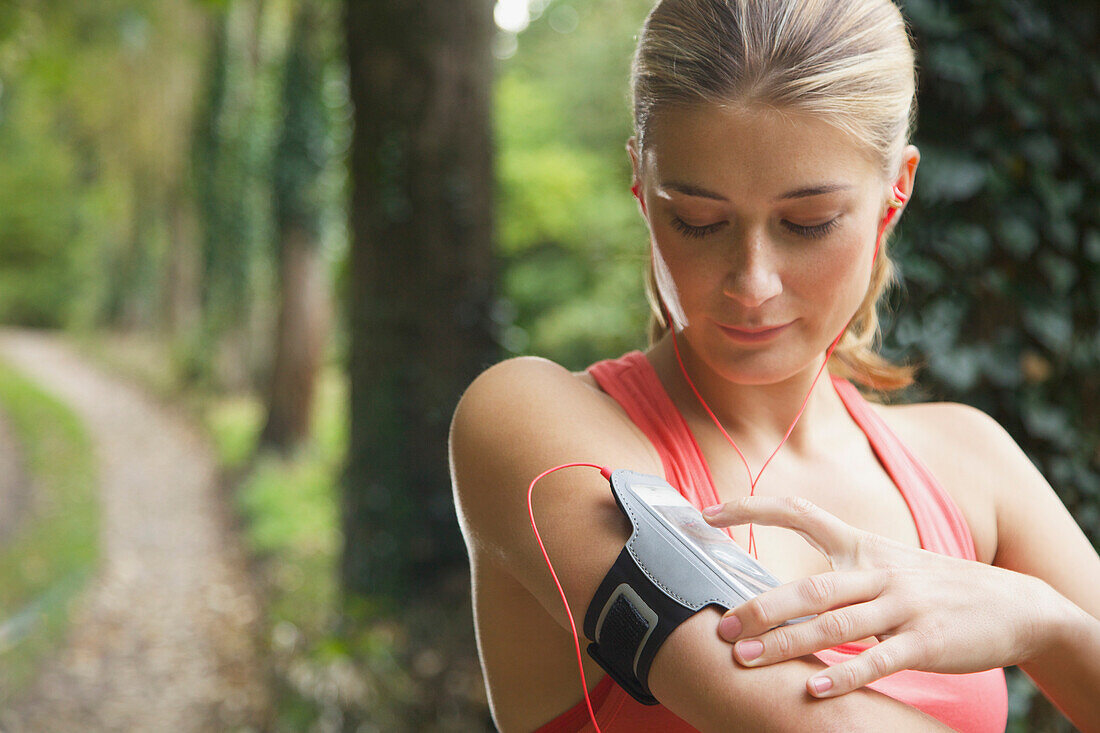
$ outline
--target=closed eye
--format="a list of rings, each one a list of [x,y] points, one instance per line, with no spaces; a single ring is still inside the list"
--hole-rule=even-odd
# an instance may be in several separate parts
[[[725,223],[724,221],[702,226],[694,226],[688,224],[678,217],[673,216],[671,222],[673,227],[678,231],[688,237],[701,238],[709,235],[721,228]]]
[[[808,238],[820,238],[825,236],[831,232],[837,225],[839,217],[818,225],[806,226],[787,221],[782,222],[783,226],[793,233],[800,236]]]

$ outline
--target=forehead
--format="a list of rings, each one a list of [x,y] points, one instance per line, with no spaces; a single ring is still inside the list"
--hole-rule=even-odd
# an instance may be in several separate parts
[[[754,197],[772,199],[792,190],[824,184],[843,184],[859,189],[877,183],[877,168],[863,147],[858,145],[849,135],[819,118],[758,107],[731,108],[708,105],[698,107],[666,109],[656,115],[646,137],[643,163],[659,182],[674,181],[687,183],[736,198]]]

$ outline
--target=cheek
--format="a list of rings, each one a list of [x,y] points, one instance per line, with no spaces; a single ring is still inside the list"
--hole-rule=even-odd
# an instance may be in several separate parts
[[[690,308],[690,299],[704,290],[706,286],[699,280],[698,273],[697,260],[686,256],[682,249],[661,245],[654,239],[651,243],[651,254],[658,295],[669,315],[676,330],[683,330],[688,324],[687,312]]]
[[[874,242],[857,235],[850,235],[843,239],[837,239],[832,246],[816,251],[801,270],[806,279],[799,290],[815,292],[827,297],[829,303],[845,311],[855,308],[862,299],[869,285]]]

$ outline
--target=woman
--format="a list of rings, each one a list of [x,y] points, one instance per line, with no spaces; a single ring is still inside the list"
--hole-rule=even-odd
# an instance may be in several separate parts
[[[573,373],[545,360],[522,357],[494,366],[473,382],[456,410],[451,437],[452,474],[460,519],[470,553],[478,640],[494,717],[501,730],[589,730],[569,621],[528,522],[525,490],[533,477],[558,464],[585,462],[663,476],[779,577],[790,582],[724,615],[707,607],[673,632],[654,659],[648,682],[661,705],[638,705],[585,657],[584,675],[601,730],[1004,730],[1006,711],[1003,665],[1020,664],[1069,718],[1084,730],[1100,721],[1100,559],[1050,488],[1004,431],[975,409],[945,404],[871,407],[851,384],[883,392],[908,384],[909,374],[874,354],[875,304],[892,274],[884,240],[914,186],[920,153],[907,143],[914,105],[914,60],[899,11],[886,0],[663,0],[652,11],[641,33],[633,71],[635,135],[628,143],[640,207],[651,233],[652,293],[657,319],[650,348]],[[574,616],[580,618],[630,531],[603,478],[592,469],[572,468],[546,476],[534,489],[534,515]],[[768,631],[783,621],[810,614],[817,619]]]

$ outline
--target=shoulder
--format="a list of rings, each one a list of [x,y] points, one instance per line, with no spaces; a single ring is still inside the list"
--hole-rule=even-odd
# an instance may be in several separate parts
[[[459,438],[467,437],[483,440],[513,439],[524,435],[539,436],[545,441],[566,440],[569,435],[592,434],[605,436],[600,442],[624,442],[653,455],[652,448],[627,417],[617,402],[600,390],[594,379],[586,372],[571,372],[555,362],[539,357],[518,357],[503,361],[487,369],[472,382],[458,403],[452,424],[452,444]],[[466,442],[459,440],[461,448]]]
[[[504,407],[504,402],[511,402],[513,407],[522,407],[516,401],[523,403],[539,401],[541,397],[551,394],[557,397],[580,399],[586,386],[578,376],[552,361],[541,357],[526,356],[512,358],[493,365],[480,374],[469,386],[462,396],[456,411],[456,417],[462,416],[465,412],[492,407]]]
[[[875,408],[899,434],[903,432],[922,443],[949,445],[961,439],[980,450],[1002,451],[1014,448],[1016,444],[1004,429],[989,415],[977,408],[964,404],[948,402],[906,404],[889,406],[876,405]]]
[[[970,527],[979,560],[989,563],[995,557],[1000,539],[999,514],[1005,493],[1024,468],[1035,470],[1009,434],[991,417],[979,409],[959,403],[940,402],[874,407],[905,445],[932,473],[963,512]]]
[[[661,464],[655,450],[615,402],[583,374],[576,374],[545,358],[518,357],[494,365],[477,377],[466,390],[456,408],[450,431],[450,462],[455,499],[468,541],[500,528],[499,523],[512,522],[527,511],[523,500],[517,506],[517,497],[525,497],[529,482],[541,472],[564,463],[583,462],[618,468],[629,468],[645,473],[661,473]],[[554,488],[539,489],[540,497],[554,493]],[[592,486],[586,474],[577,485]],[[547,487],[562,483],[552,477],[546,481]],[[508,543],[507,537],[498,536],[496,541]],[[597,484],[602,479],[593,471]]]
[[[998,422],[981,410],[965,404],[945,402],[884,406],[876,405],[875,408],[908,447],[922,457],[926,455],[946,460],[959,467],[981,467],[986,476],[992,471],[1004,470],[1008,467],[989,465],[991,459],[1006,459],[1013,463],[1026,458],[1014,440]]]

